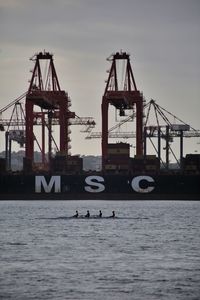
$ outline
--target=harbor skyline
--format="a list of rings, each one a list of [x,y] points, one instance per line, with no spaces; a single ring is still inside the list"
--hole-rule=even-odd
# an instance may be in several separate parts
[[[159,104],[175,114],[195,128],[200,130],[199,115],[200,104],[199,99],[199,85],[200,71],[199,48],[200,44],[199,29],[200,23],[199,19],[200,5],[198,1],[150,1],[101,1],[34,1],[0,1],[0,34],[1,38],[0,57],[0,108],[5,106],[27,90],[29,85],[28,81],[31,77],[30,71],[33,67],[33,63],[28,60],[31,56],[40,51],[45,50],[54,53],[54,61],[60,83],[62,89],[67,91],[72,101],[72,110],[79,116],[93,116],[97,124],[94,131],[101,131],[101,100],[104,92],[107,75],[106,71],[110,66],[106,59],[111,54],[122,49],[130,53],[133,70],[138,89],[142,91],[146,100],[155,99]],[[80,131],[80,127],[72,127],[72,153],[101,155],[101,140],[84,140],[84,136]],[[185,146],[186,152],[200,152],[199,138],[192,143]],[[0,151],[6,149],[2,141],[0,147]],[[5,138],[1,133],[1,141]]]

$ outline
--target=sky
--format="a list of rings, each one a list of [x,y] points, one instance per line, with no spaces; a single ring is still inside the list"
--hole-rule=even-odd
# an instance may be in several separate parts
[[[76,112],[77,116],[93,116],[97,124],[94,131],[101,131],[101,102],[105,87],[105,81],[108,75],[109,63],[105,60],[111,54],[121,50],[130,53],[131,62],[138,89],[142,91],[147,101],[154,99],[160,105],[176,115],[195,128],[200,129],[199,113],[200,109],[200,50],[200,0],[194,0],[102,0],[14,0],[0,1],[0,108],[5,106],[27,90],[31,75],[30,71],[33,67],[33,63],[28,59],[36,53],[45,50],[54,54],[54,61],[61,87],[68,92],[72,100],[71,110]],[[72,154],[99,155],[101,151],[101,140],[84,140],[84,134],[80,133],[81,127],[73,125],[71,138]],[[193,140],[186,141],[185,152],[200,152],[200,138]],[[4,133],[0,133],[0,151],[4,150]],[[3,117],[7,117],[6,112]]]

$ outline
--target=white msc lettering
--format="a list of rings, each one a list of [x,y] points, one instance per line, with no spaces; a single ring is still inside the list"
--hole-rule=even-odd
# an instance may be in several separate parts
[[[89,176],[85,178],[85,181],[88,186],[86,186],[84,187],[85,191],[92,193],[97,193],[101,192],[105,190],[105,186],[101,183],[99,182],[104,182],[104,178],[100,176]],[[94,187],[96,188],[93,188]]]
[[[52,189],[54,185],[54,192],[56,193],[60,193],[61,191],[61,180],[60,176],[51,176],[49,183],[47,185],[47,182],[44,176],[36,176],[35,179],[35,192],[37,193],[41,193],[43,186],[45,193],[49,193],[53,190]]]
[[[154,183],[155,182],[153,178],[149,176],[138,176],[134,178],[133,178],[131,182],[131,187],[132,185],[133,190],[139,193],[149,193],[154,190],[155,187],[153,186],[148,186],[145,188],[141,188],[140,186],[140,182],[142,181],[146,181],[150,183]]]

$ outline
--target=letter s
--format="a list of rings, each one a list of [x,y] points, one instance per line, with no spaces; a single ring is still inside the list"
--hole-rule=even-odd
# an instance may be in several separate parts
[[[104,178],[100,176],[89,176],[85,178],[85,181],[87,185],[91,185],[90,186],[86,186],[84,187],[85,191],[92,193],[97,193],[101,192],[105,190],[105,186],[102,184],[98,182],[104,182]],[[92,186],[96,188],[94,188],[90,187]]]
[[[146,188],[144,188],[140,187],[140,183],[142,180],[147,182],[150,183],[154,183],[154,179],[152,177],[148,176],[138,176],[134,178],[133,177],[131,184],[133,190],[139,193],[149,193],[154,190],[155,187],[153,186],[148,186],[148,184]]]

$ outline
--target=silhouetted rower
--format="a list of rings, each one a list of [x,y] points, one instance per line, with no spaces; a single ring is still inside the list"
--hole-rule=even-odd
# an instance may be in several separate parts
[[[90,213],[88,209],[87,211],[87,215],[86,213],[85,217],[88,218],[90,217]]]
[[[99,211],[99,217],[101,218],[102,217],[102,213],[100,209]]]
[[[112,216],[111,214],[110,218],[115,218],[115,211],[112,211]]]

